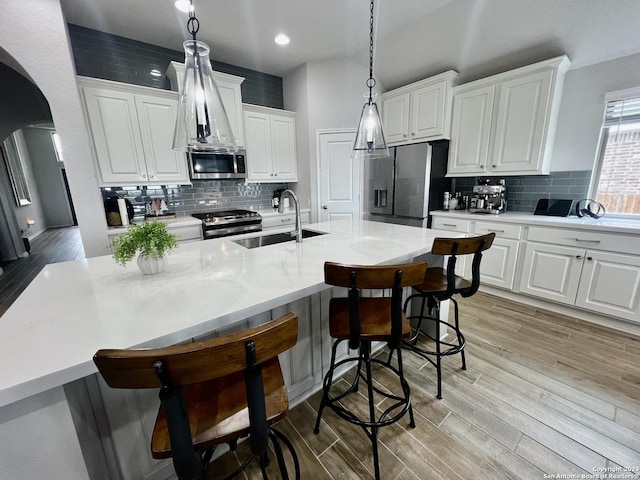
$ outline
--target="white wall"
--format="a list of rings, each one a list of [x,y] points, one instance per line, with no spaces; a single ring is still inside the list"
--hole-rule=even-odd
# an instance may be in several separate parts
[[[299,158],[299,180],[297,189],[304,207],[308,198],[311,205],[312,220],[316,220],[318,191],[317,184],[316,130],[335,129],[353,129],[357,128],[364,100],[363,96],[367,89],[365,83],[368,77],[368,66],[355,63],[349,60],[339,60],[307,63],[283,79],[285,109],[296,111],[297,133],[297,147]],[[378,84],[376,91],[383,92],[383,86]]]
[[[54,123],[61,140],[70,188],[77,216],[85,252],[88,257],[108,254],[107,226],[104,215],[100,215],[103,207],[91,154],[89,139],[75,79],[75,71],[65,23],[58,0],[11,0],[2,2],[2,14],[0,18],[0,46],[20,64],[43,93],[49,103]]]
[[[552,156],[551,171],[592,170],[597,153],[598,144],[604,109],[604,93],[640,86],[640,54],[630,56],[570,71],[566,75],[558,122],[558,127]]]

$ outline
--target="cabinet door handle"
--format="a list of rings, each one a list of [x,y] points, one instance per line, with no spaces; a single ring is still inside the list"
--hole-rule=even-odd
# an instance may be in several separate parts
[[[484,169],[484,165],[482,165],[478,166],[482,169]]]
[[[580,255],[576,255],[576,259],[582,259],[582,256]]]
[[[602,242],[599,240],[595,240],[583,239],[575,238],[574,240],[577,242],[582,242],[598,244]]]
[[[154,174],[149,174],[149,178],[154,178]]]
[[[492,168],[496,168],[496,165],[492,165]]]
[[[143,173],[142,176],[142,178],[147,178],[147,175]]]
[[[587,258],[588,261],[592,261],[594,259],[590,256],[588,257]]]

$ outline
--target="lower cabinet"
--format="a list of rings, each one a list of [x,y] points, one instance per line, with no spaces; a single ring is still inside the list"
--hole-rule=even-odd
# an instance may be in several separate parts
[[[432,228],[444,230],[471,235],[481,235],[491,232],[497,233],[492,248],[484,252],[481,263],[481,284],[500,288],[600,314],[640,323],[640,239],[638,235],[569,228],[509,223],[501,221],[488,221],[487,217],[473,216],[453,212],[446,215],[434,215]],[[471,271],[471,261],[457,263],[456,273],[469,278]]]
[[[523,267],[520,283],[520,292],[566,304],[574,305],[585,251],[577,248],[528,242],[525,248]]]
[[[520,245],[521,228],[519,225],[505,224],[497,224],[494,222],[476,222],[473,229],[474,235],[485,235],[489,233],[495,233],[496,235],[492,247],[484,252],[480,266],[480,274],[481,282],[486,284],[511,290],[513,289],[516,272],[516,267]],[[468,275],[470,278],[470,270]]]
[[[491,248],[484,252],[480,266],[482,284],[484,283],[511,290],[514,285],[516,263],[519,246],[519,240],[507,239],[496,237]]]
[[[167,230],[171,233],[176,235],[178,243],[197,241],[202,240],[202,224],[186,225],[167,223]],[[108,233],[109,247],[112,244],[114,239],[119,235],[123,233],[123,229],[127,227],[118,228],[120,231],[116,233]]]
[[[467,220],[438,217],[433,217],[432,228],[445,230],[472,235],[484,235],[491,232],[496,233],[496,237],[491,248],[484,252],[480,266],[480,277],[482,283],[511,290],[514,286],[515,275],[520,241],[521,227],[516,225],[506,225],[487,222],[472,222]],[[467,278],[471,278],[471,256],[460,256],[456,264],[456,274]]]
[[[460,219],[454,219],[447,217],[433,217],[431,229],[445,230],[453,232],[457,232],[449,236],[453,237],[462,233],[467,234],[471,228],[471,221]],[[457,259],[455,272],[457,276],[468,277],[467,272],[470,272],[471,266],[471,262],[467,262],[467,256],[462,256]]]
[[[520,288],[521,292],[565,304],[572,305],[603,314],[634,321],[640,320],[640,256],[622,254],[555,245],[528,242],[525,251]]]
[[[262,230],[266,230],[284,227],[285,226],[290,226],[295,227],[295,213],[289,212],[285,212],[287,213],[263,216],[262,223]],[[310,217],[309,212],[301,212],[301,221],[303,225],[309,223]]]

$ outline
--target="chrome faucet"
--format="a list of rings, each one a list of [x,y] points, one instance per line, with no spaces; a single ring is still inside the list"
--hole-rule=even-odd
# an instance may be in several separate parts
[[[289,189],[285,189],[281,194],[278,209],[279,214],[284,212],[284,199],[286,195],[289,195],[292,199],[295,206],[296,218],[295,228],[296,242],[302,242],[302,231],[301,224],[300,207],[298,198],[294,192]]]

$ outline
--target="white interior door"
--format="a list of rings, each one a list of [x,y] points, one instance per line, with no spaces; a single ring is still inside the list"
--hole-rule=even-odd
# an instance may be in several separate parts
[[[355,137],[355,131],[340,131],[338,132],[319,132],[317,135],[319,155],[319,201],[320,209],[318,217],[320,221],[331,221],[340,219],[357,220],[361,219],[361,201],[362,175],[361,159],[351,159],[352,150]]]

